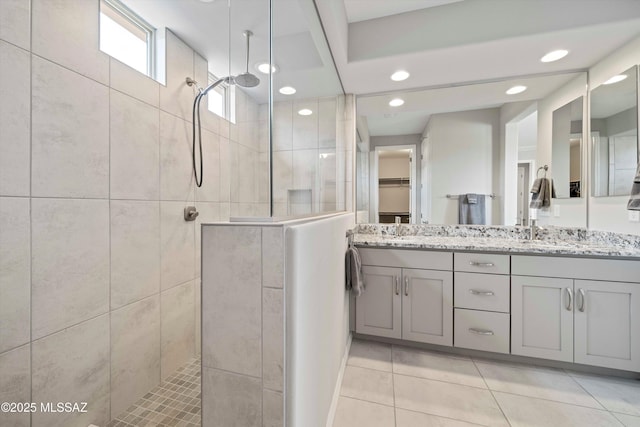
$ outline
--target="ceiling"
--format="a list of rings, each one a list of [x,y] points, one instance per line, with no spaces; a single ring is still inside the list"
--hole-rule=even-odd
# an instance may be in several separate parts
[[[317,4],[341,79],[347,93],[359,94],[359,115],[366,115],[370,135],[420,133],[429,116],[442,110],[487,108],[518,100],[518,96],[505,99],[503,86],[495,86],[496,92],[492,95],[486,92],[494,82],[503,81],[519,85],[531,78],[536,82],[535,92],[531,86],[521,97],[534,100],[564,84],[562,80],[578,71],[585,71],[613,51],[640,35],[640,0],[589,0],[581,1],[537,0],[472,0],[449,2],[411,0],[323,0]],[[551,63],[543,63],[538,59],[554,49],[567,49],[570,53],[565,59]],[[393,82],[389,77],[393,72],[402,69],[411,73],[410,78],[402,82]],[[436,106],[425,92],[420,97],[413,94],[427,88],[438,88]],[[406,101],[402,107],[394,108],[387,105],[391,97],[402,97]],[[472,88],[478,84],[483,86],[477,95]],[[456,87],[462,85],[466,88],[464,92]]]
[[[592,91],[591,98],[591,117],[597,119],[605,119],[627,110],[632,109],[637,107],[637,92],[636,88],[637,82],[637,65],[622,73],[628,77],[620,82],[606,85],[600,85]]]

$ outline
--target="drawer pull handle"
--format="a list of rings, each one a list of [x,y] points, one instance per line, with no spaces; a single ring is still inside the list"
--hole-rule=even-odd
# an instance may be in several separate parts
[[[468,330],[469,332],[477,335],[490,336],[494,335],[494,332],[490,330],[481,329],[473,328],[469,328]]]
[[[399,295],[399,277],[397,276],[395,276],[395,294],[396,296]]]
[[[565,307],[567,311],[572,311],[573,309],[573,294],[572,289],[567,287],[566,290],[566,292],[568,296],[568,302],[566,306]]]
[[[468,263],[472,266],[481,267],[493,267],[494,265],[494,263],[490,262],[481,262],[471,261]]]
[[[490,291],[483,291],[472,289],[470,289],[469,292],[474,295],[483,296],[493,296],[494,294],[494,292]]]

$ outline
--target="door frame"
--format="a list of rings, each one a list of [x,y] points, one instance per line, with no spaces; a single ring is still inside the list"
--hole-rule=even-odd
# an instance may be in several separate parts
[[[379,154],[383,151],[394,151],[410,149],[410,215],[411,213],[410,224],[418,224],[417,211],[417,188],[418,190],[417,179],[416,163],[417,155],[417,144],[410,144],[408,145],[395,145],[375,146],[374,150],[370,152],[370,163],[371,167],[370,180],[370,201],[371,207],[370,222],[375,224],[379,222],[379,170]]]

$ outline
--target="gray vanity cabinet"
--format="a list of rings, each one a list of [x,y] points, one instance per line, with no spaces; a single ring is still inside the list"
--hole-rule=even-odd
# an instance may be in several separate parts
[[[520,256],[513,256],[511,289],[512,295],[512,354],[570,362],[640,372],[640,284],[628,281],[640,279],[640,265],[638,261]],[[557,277],[536,277],[542,273]]]
[[[362,270],[364,283],[366,284],[366,291],[356,299],[356,332],[376,336],[401,339],[402,335],[401,323],[402,319],[402,301],[400,285],[402,272],[400,268],[373,266],[363,266]]]
[[[640,371],[640,284],[597,281],[575,280],[574,284],[576,296],[574,311],[575,332],[574,341],[576,363],[634,371]]]
[[[560,278],[512,276],[511,282],[511,354],[563,361],[573,362],[573,280]]]
[[[453,345],[453,257],[452,253],[406,250],[361,248],[365,289],[364,293],[356,299],[356,333],[449,346]]]

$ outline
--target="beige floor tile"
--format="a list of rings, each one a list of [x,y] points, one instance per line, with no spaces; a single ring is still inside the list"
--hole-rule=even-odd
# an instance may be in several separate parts
[[[403,347],[393,347],[393,373],[436,380],[482,388],[487,388],[485,383],[472,360],[468,358],[453,356]]]
[[[352,366],[356,366],[390,372],[392,371],[391,356],[392,352],[391,345],[382,343],[372,342],[354,339],[351,345],[349,356],[347,364]]]
[[[345,397],[340,397],[338,403],[336,413],[334,420],[333,427],[395,427],[394,411],[393,407],[352,399]]]
[[[495,397],[508,419],[512,427],[583,427],[587,426],[610,427],[620,427],[620,424],[612,414],[606,411],[544,400],[498,392],[494,392]]]
[[[477,367],[491,390],[556,401],[599,409],[605,409],[575,381],[563,371],[555,370],[533,369],[505,365],[501,364],[476,362]]]
[[[590,375],[585,375],[569,373],[577,382],[601,404],[608,410],[611,411],[629,415],[640,416],[640,381],[629,379],[616,378]]]
[[[396,407],[480,424],[495,427],[509,425],[492,396],[490,391],[472,387],[400,375],[394,375],[395,397]]]
[[[633,416],[624,414],[614,413],[613,415],[626,427],[640,427],[640,417]]]
[[[469,427],[478,426],[480,425],[457,420],[411,411],[400,409],[396,409],[396,427]]]
[[[341,395],[358,399],[392,406],[394,405],[393,390],[393,377],[391,373],[352,366],[347,366],[344,374],[341,391]]]

